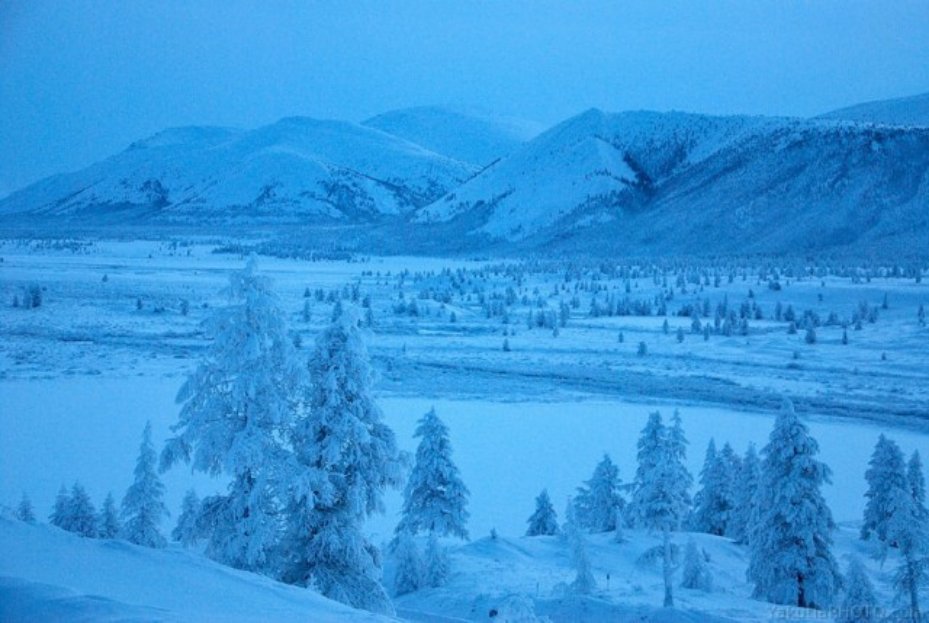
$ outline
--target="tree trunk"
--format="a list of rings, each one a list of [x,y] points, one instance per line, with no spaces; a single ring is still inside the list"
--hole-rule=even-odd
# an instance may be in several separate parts
[[[911,607],[911,617],[914,622],[921,622],[921,615],[919,610],[918,587],[918,574],[911,556],[908,552],[906,559],[907,567],[907,573],[909,577],[909,588]]]
[[[674,607],[672,588],[672,575],[673,571],[672,566],[671,546],[670,537],[670,531],[666,526],[663,530],[663,544],[664,548],[663,565],[664,586],[665,590],[664,599],[664,607]]]

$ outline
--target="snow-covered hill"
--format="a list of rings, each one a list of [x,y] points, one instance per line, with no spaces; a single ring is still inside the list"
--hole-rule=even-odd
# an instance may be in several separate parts
[[[430,150],[458,160],[484,166],[512,152],[544,130],[542,126],[528,121],[505,117],[493,117],[481,114],[465,113],[439,107],[416,107],[387,112],[364,121],[363,125],[375,128],[421,145]]]
[[[485,216],[481,231],[493,237],[514,240],[526,238],[570,215],[592,212],[618,205],[640,205],[665,181],[681,169],[703,159],[760,126],[774,123],[769,120],[741,117],[718,118],[680,113],[637,112],[609,114],[593,109],[555,126],[513,154],[418,213],[416,219],[421,222],[446,221],[475,210]]]
[[[167,130],[132,145],[123,152],[80,171],[46,179],[17,192],[0,202],[0,214],[118,222],[137,221],[172,222],[196,225],[219,221],[311,223],[321,220],[365,221],[386,215],[404,214],[435,199],[474,173],[476,167],[437,154],[405,140],[369,127],[349,123],[294,117],[249,132],[214,128],[184,128]]]
[[[884,128],[839,122],[743,117],[715,117],[677,113],[608,113],[589,111],[551,129],[510,156],[416,214],[419,222],[460,222],[462,230],[534,247],[619,253],[668,251],[692,253],[765,251],[795,252],[834,247],[901,249],[929,248],[929,217],[925,210],[929,196],[929,129]]]
[[[885,125],[904,126],[916,126],[929,127],[929,92],[914,96],[867,102],[836,110],[823,114],[821,118],[852,121]]]
[[[219,565],[197,554],[173,547],[165,550],[154,550],[133,545],[123,541],[86,539],[47,525],[30,525],[0,516],[0,548],[4,553],[0,560],[0,620],[32,623],[61,621],[204,622],[334,622],[385,622],[393,619],[356,610],[324,598],[314,591],[278,583],[264,577]]]

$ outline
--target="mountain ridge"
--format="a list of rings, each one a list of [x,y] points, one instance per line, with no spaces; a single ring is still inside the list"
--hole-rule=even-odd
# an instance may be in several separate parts
[[[268,227],[279,236],[319,238],[308,230],[339,224],[335,244],[364,251],[452,253],[482,251],[523,253],[557,249],[569,252],[626,253],[677,253],[802,252],[832,248],[888,253],[929,247],[929,128],[892,126],[826,118],[813,119],[643,111],[612,113],[593,108],[561,122],[528,140],[507,143],[508,150],[484,165],[453,158],[405,138],[365,124],[291,116],[254,130],[212,127],[170,128],[131,144],[126,150],[79,172],[46,179],[0,201],[0,222],[153,226],[171,225],[195,230],[217,226]],[[436,148],[462,123],[462,136],[483,124],[436,108],[396,110],[395,130],[408,135],[424,130]],[[464,141],[479,150],[503,148],[495,140],[471,137]],[[421,119],[434,120],[447,120],[438,130]]]

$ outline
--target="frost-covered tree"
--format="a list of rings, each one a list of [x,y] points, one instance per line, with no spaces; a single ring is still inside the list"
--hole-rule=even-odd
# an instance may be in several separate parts
[[[929,521],[929,513],[926,506],[926,483],[921,460],[918,450],[914,450],[908,463],[907,470],[907,481],[918,512],[921,516],[926,517]]]
[[[98,516],[98,537],[106,539],[113,539],[118,537],[121,532],[121,528],[114,498],[112,493],[108,493]]]
[[[836,623],[870,623],[878,620],[878,603],[874,593],[874,588],[866,573],[859,558],[852,556],[849,561],[844,579],[844,587],[843,596],[836,619]]]
[[[49,516],[49,521],[52,525],[66,530],[67,517],[68,509],[70,505],[70,496],[66,487],[61,485],[57,494],[52,511]]]
[[[180,543],[185,547],[189,548],[196,544],[203,536],[203,532],[201,520],[202,506],[200,499],[194,490],[190,489],[186,493],[182,501],[181,514],[179,515],[177,523],[171,534],[172,539]]]
[[[212,342],[204,358],[180,389],[177,398],[183,405],[173,430],[177,436],[168,440],[161,456],[162,470],[179,461],[192,462],[193,469],[213,475],[226,474],[230,480],[226,497],[211,499],[208,525],[212,528],[206,550],[210,557],[235,567],[268,572],[278,535],[278,519],[274,487],[280,466],[286,464],[287,451],[281,444],[293,420],[305,372],[296,359],[283,312],[269,280],[258,273],[256,262],[252,257],[243,271],[232,273],[228,293],[231,304],[218,310],[207,322],[206,328]]]
[[[684,502],[687,509],[685,515],[689,512],[692,506],[692,500],[690,494],[690,490],[693,485],[693,477],[686,467],[687,448],[689,444],[683,431],[682,420],[678,409],[674,409],[671,419],[671,425],[667,427],[668,441],[668,449],[674,461],[672,466],[678,469],[677,479],[680,480],[684,498]]]
[[[675,451],[658,414],[653,414],[643,431],[639,443],[639,462],[634,500],[640,524],[651,531],[659,531],[662,536],[664,595],[664,606],[673,607],[673,591],[672,580],[675,567],[672,555],[671,532],[679,530],[688,510],[687,482],[679,477],[683,468],[679,453]]]
[[[397,541],[394,553],[396,568],[394,579],[394,595],[401,596],[413,592],[419,589],[423,585],[424,564],[416,542],[411,533],[404,531],[397,535]]]
[[[413,535],[423,532],[435,533],[440,536],[454,536],[464,539],[469,538],[466,526],[469,515],[467,508],[469,492],[461,480],[458,469],[451,457],[452,451],[447,427],[436,414],[433,408],[419,420],[414,436],[420,439],[416,452],[414,465],[405,488],[401,519],[396,529],[396,534],[407,532]]]
[[[564,527],[564,534],[571,551],[572,560],[576,570],[576,577],[570,588],[579,595],[590,595],[596,588],[596,581],[593,575],[585,538],[577,521],[575,503],[569,499],[565,513],[566,520]]]
[[[132,543],[153,548],[164,548],[167,540],[161,533],[159,527],[162,517],[168,515],[163,499],[164,495],[164,487],[157,474],[156,468],[157,458],[151,438],[151,425],[148,421],[143,431],[139,454],[134,472],[134,482],[128,489],[122,500],[123,537]]]
[[[738,543],[750,543],[751,527],[757,516],[756,496],[761,479],[761,465],[756,452],[754,444],[750,444],[742,461],[733,486],[733,507],[730,513],[727,528],[727,535]]]
[[[603,459],[598,463],[591,478],[585,482],[584,486],[578,488],[575,499],[576,517],[579,527],[585,528],[595,533],[613,531],[616,527],[616,508],[624,506],[624,501],[619,492],[620,481],[618,468],[612,461],[608,454],[604,454]]]
[[[294,425],[292,432],[295,466],[286,512],[287,527],[282,549],[286,554],[282,578],[291,583],[313,586],[325,596],[358,608],[389,613],[393,611],[386,593],[380,583],[381,563],[379,550],[362,535],[362,523],[368,515],[383,511],[382,496],[386,487],[398,487],[401,483],[401,464],[393,432],[383,421],[381,412],[372,395],[372,373],[366,346],[353,309],[348,305],[346,311],[317,338],[314,353],[309,362],[310,380],[305,413]]]
[[[717,453],[712,439],[707,450],[704,466],[701,472],[701,488],[695,497],[694,510],[692,521],[694,530],[711,534],[729,536],[729,522],[735,506],[735,487],[741,467],[741,461],[728,443],[724,444],[723,449]]]
[[[754,595],[773,603],[810,608],[824,608],[831,605],[840,582],[839,570],[831,552],[834,523],[821,491],[822,485],[830,482],[830,469],[817,459],[818,445],[795,413],[792,403],[785,399],[769,438],[769,442],[763,450],[762,479],[757,498],[760,511],[750,537],[750,562],[746,577],[755,584]]]
[[[34,512],[34,510],[30,499],[24,492],[16,511],[16,518],[26,523],[33,524],[37,521]]]
[[[558,528],[557,515],[549,496],[547,489],[544,489],[536,498],[536,509],[528,520],[529,527],[526,534],[527,536],[554,535],[558,533]]]
[[[897,489],[908,491],[905,462],[902,452],[896,443],[881,434],[873,451],[865,477],[868,484],[868,489],[865,495],[867,499],[860,535],[863,540],[875,539],[883,550],[893,544],[887,540],[887,524],[891,515],[889,506],[891,498]]]
[[[635,476],[634,489],[631,503],[630,513],[633,524],[639,527],[647,526],[647,519],[644,514],[647,510],[642,506],[641,493],[645,492],[643,485],[654,469],[657,459],[664,450],[667,432],[658,411],[651,413],[637,443],[637,467]]]
[[[903,614],[894,620],[921,622],[919,591],[920,587],[929,583],[929,522],[926,517],[921,515],[911,494],[906,488],[892,487],[887,500],[888,520],[885,525],[887,541],[896,545],[900,555],[900,562],[894,574],[894,586],[898,602],[904,605]]]
[[[450,573],[450,564],[447,550],[440,543],[434,532],[429,534],[424,560],[424,569],[423,582],[425,586],[434,587],[438,587],[443,586],[446,582]]]
[[[65,523],[62,527],[66,530],[85,537],[93,538],[97,537],[97,514],[94,506],[84,487],[76,481],[72,487],[65,515]]]
[[[713,577],[707,566],[705,558],[703,554],[697,547],[693,539],[689,539],[685,550],[682,574],[682,580],[681,585],[683,588],[692,589],[708,592],[712,591],[713,587]]]

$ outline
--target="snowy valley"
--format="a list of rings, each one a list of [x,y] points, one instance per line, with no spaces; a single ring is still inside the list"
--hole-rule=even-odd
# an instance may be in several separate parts
[[[929,356],[926,271],[921,265],[764,258],[615,260],[505,260],[352,255],[343,259],[258,257],[259,284],[267,277],[280,314],[274,323],[301,368],[318,356],[320,335],[330,335],[340,310],[353,311],[375,375],[369,393],[405,462],[382,492],[384,512],[371,512],[357,533],[384,555],[376,576],[391,599],[382,616],[346,608],[278,574],[259,565],[243,572],[210,560],[224,558],[209,535],[195,535],[185,547],[171,531],[188,516],[185,495],[193,488],[201,500],[232,494],[235,477],[222,466],[215,476],[180,465],[158,473],[167,515],[155,522],[168,547],[155,550],[119,539],[92,539],[15,519],[24,493],[43,525],[61,486],[73,500],[76,483],[98,511],[110,492],[118,503],[133,482],[142,431],[151,422],[151,451],[162,456],[191,392],[178,392],[222,342],[211,320],[241,308],[227,288],[248,262],[234,241],[177,235],[149,241],[86,239],[7,240],[0,247],[0,319],[5,337],[0,347],[0,500],[6,508],[0,521],[2,614],[8,620],[276,620],[545,621],[744,621],[840,619],[846,593],[836,584],[816,611],[758,596],[748,575],[753,550],[737,535],[681,515],[671,536],[675,609],[663,608],[662,529],[638,520],[635,501],[643,482],[640,444],[656,410],[669,428],[676,412],[688,442],[679,464],[694,480],[686,495],[704,507],[714,470],[733,481],[750,447],[761,454],[788,397],[819,448],[816,459],[832,469],[831,484],[821,483],[821,500],[835,522],[830,556],[843,577],[858,559],[874,592],[874,615],[901,609],[894,578],[902,554],[858,538],[873,483],[865,475],[880,434],[894,441],[903,462],[929,447]],[[402,548],[391,545],[409,499],[403,490],[417,463],[423,418],[432,408],[441,420],[455,472],[468,491],[463,526],[470,540],[451,530],[432,543],[421,526]],[[547,491],[558,535],[524,536],[541,491]],[[443,551],[447,573],[433,587],[403,565]],[[578,504],[604,481],[612,501],[597,521]],[[152,576],[173,578],[157,586],[191,585],[192,595],[150,588]],[[719,494],[727,508],[735,507],[736,487]],[[585,560],[589,581],[579,585],[579,560]],[[722,461],[704,455],[712,440]],[[616,467],[612,476],[598,481],[604,465]]]

